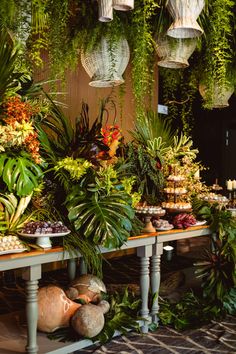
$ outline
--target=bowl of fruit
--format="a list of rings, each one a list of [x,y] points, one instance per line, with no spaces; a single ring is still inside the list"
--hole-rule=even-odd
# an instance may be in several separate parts
[[[50,238],[53,237],[58,237],[67,235],[71,232],[70,231],[62,222],[63,221],[30,221],[24,225],[24,227],[20,233],[19,231],[20,236],[32,238],[36,238],[36,244],[42,248],[47,249],[51,248],[52,244]]]

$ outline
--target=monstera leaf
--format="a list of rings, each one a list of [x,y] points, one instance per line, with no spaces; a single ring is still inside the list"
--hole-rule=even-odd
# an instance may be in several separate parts
[[[68,217],[74,224],[76,230],[81,232],[85,237],[90,239],[97,245],[101,245],[107,248],[119,248],[129,237],[132,226],[131,221],[134,217],[134,211],[131,206],[131,202],[126,194],[122,192],[111,193],[110,195],[102,195],[96,192],[84,195],[84,200],[75,205],[73,204],[73,200],[70,196],[70,205],[68,205],[69,212]]]
[[[21,197],[26,196],[32,193],[33,189],[37,187],[39,183],[39,180],[43,173],[40,167],[32,160],[28,154],[22,154],[14,157],[3,152],[0,156],[0,177],[6,185],[9,192],[16,192],[17,195]]]

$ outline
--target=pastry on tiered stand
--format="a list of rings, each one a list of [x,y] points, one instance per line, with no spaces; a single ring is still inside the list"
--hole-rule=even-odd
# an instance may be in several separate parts
[[[210,203],[217,203],[223,206],[223,205],[227,205],[229,202],[228,198],[222,195],[214,193],[209,193],[205,195],[200,198],[202,199],[209,202]]]
[[[182,211],[180,212],[184,211],[184,212],[192,210],[191,209],[191,203],[187,202],[163,202],[162,204],[163,208],[164,208],[171,212],[171,211],[175,212]]]
[[[139,205],[134,209],[136,209],[136,213],[143,217],[144,219],[145,226],[142,230],[141,232],[144,233],[149,233],[156,232],[156,230],[152,223],[151,219],[154,217],[157,218],[165,215],[166,212],[165,211],[162,207],[158,206],[146,205]]]
[[[185,178],[183,175],[179,174],[170,174],[167,179],[167,185],[165,189],[164,187],[164,192],[166,193],[167,197],[167,201],[162,203],[162,207],[166,209],[168,212],[172,213],[187,212],[191,211],[191,203],[188,202],[186,197],[187,191],[187,189],[184,184]]]

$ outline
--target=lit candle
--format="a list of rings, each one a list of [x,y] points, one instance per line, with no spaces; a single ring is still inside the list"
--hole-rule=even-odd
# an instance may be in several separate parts
[[[233,188],[233,181],[229,180],[226,182],[227,188],[227,190],[232,190]]]
[[[236,180],[233,180],[232,183],[232,188],[235,189],[236,189]]]

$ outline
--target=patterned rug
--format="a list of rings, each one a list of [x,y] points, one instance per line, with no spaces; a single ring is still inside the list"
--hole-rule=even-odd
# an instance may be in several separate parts
[[[169,327],[161,327],[154,332],[150,332],[144,335],[135,334],[131,333],[127,336],[117,337],[107,344],[98,348],[86,349],[75,352],[81,354],[131,354],[184,354],[236,354],[236,317],[229,316],[223,321],[218,323],[213,321],[209,324],[198,329],[190,330],[179,332]]]

